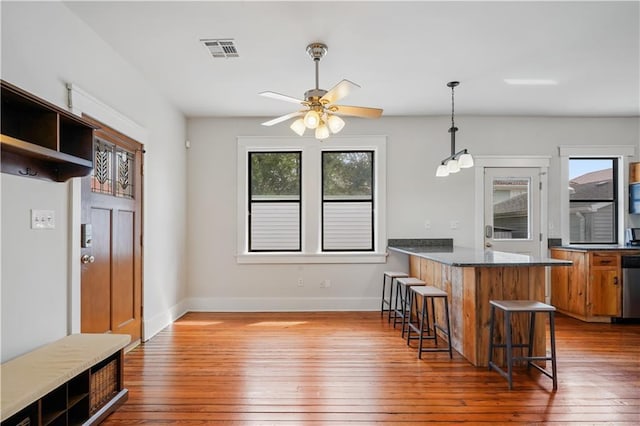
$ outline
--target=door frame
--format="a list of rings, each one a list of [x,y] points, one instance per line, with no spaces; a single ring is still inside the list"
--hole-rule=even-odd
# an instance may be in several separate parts
[[[79,333],[81,324],[81,266],[79,260],[81,256],[80,236],[81,222],[81,178],[72,178],[68,182],[70,212],[69,219],[69,236],[70,240],[68,261],[69,279],[69,286],[67,314],[67,334]],[[127,136],[146,146],[149,139],[147,130],[127,117],[102,102],[74,84],[68,83],[66,87],[68,97],[67,101],[69,110],[76,115],[80,116],[84,113]],[[144,279],[146,264],[144,260],[146,256],[146,208],[145,191],[143,191],[141,203],[142,214],[141,221],[143,239],[142,252],[142,298],[141,303],[144,308],[145,302],[145,283]],[[141,341],[146,341],[145,318],[143,309],[142,318]],[[142,180],[143,188],[147,186],[146,176],[143,172]]]
[[[541,256],[545,257],[548,248],[547,238],[548,216],[547,212],[548,198],[548,176],[550,160],[551,156],[474,156],[475,181],[474,183],[476,196],[474,210],[475,215],[474,222],[474,232],[475,248],[484,250],[484,205],[485,201],[484,192],[484,176],[485,168],[496,168],[500,167],[507,168],[539,168],[541,189],[540,198],[540,232],[542,236],[540,243],[540,250]]]

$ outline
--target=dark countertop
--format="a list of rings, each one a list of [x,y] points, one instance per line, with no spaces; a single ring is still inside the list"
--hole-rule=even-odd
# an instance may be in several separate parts
[[[631,246],[612,244],[591,244],[587,245],[573,244],[568,245],[563,245],[549,248],[553,248],[572,251],[635,251],[640,252],[640,246]]]
[[[397,252],[416,256],[428,259],[452,266],[474,266],[489,267],[520,266],[568,266],[573,263],[570,261],[541,257],[537,257],[526,255],[499,251],[475,249],[455,246],[446,246],[442,247],[432,246],[425,247],[423,246],[413,247],[393,246],[389,245],[387,249]]]

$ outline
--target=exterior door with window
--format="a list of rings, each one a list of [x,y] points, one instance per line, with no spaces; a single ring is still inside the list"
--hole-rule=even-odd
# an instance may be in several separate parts
[[[540,168],[484,168],[484,235],[485,247],[500,251],[518,253],[536,256],[540,256],[541,225],[540,202]]]
[[[91,175],[82,179],[81,220],[82,224],[81,273],[81,333],[111,333],[130,334],[133,343],[141,339],[142,297],[141,221],[142,145],[98,123],[101,129],[97,130],[94,142],[94,169]]]

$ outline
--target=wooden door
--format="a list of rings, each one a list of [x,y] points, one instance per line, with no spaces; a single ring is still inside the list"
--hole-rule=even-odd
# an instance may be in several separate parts
[[[141,144],[97,122],[98,127],[94,143],[94,169],[91,175],[82,179],[82,221],[81,314],[81,331],[87,333],[104,333],[109,332],[130,335],[133,343],[141,339],[142,301],[142,240],[141,236],[142,152]]]

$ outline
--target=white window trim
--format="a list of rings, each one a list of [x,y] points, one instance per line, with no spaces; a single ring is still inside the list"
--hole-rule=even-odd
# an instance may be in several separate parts
[[[635,147],[627,145],[583,146],[564,145],[559,146],[560,166],[560,179],[561,185],[568,185],[569,179],[569,159],[583,157],[605,157],[618,159],[618,194],[617,194],[619,206],[617,219],[618,223],[618,232],[617,239],[618,243],[624,243],[624,230],[626,226],[625,220],[628,209],[628,194],[627,179],[629,163],[629,157],[635,156]],[[567,190],[560,190],[560,221],[562,244],[570,244],[569,203],[569,194]]]
[[[386,263],[386,136],[370,136],[334,137],[322,142],[310,137],[262,137],[240,136],[237,140],[237,201],[236,212],[237,226],[236,261],[241,264],[308,263]],[[248,193],[247,157],[249,151],[302,151],[302,252],[277,252],[269,253],[248,251],[248,221],[247,217]],[[374,200],[374,252],[321,252],[321,154],[322,150],[365,150],[374,151],[375,171]]]

